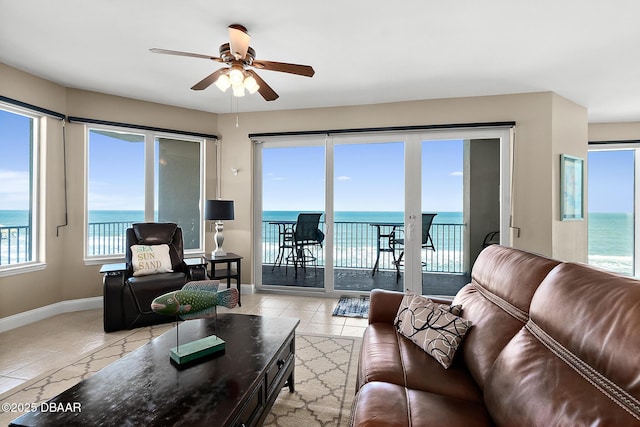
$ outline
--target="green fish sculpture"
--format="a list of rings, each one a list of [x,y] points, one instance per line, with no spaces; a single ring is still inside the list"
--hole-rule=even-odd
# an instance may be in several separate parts
[[[234,288],[229,288],[218,292],[219,281],[192,281],[184,285],[182,289],[162,295],[154,299],[151,304],[151,309],[158,314],[167,315],[176,315],[185,320],[214,317],[216,313],[216,306],[221,306],[229,308],[234,308],[238,302],[238,291]]]

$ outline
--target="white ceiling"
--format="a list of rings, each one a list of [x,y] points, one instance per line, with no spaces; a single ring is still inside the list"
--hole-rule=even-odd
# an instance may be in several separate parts
[[[0,0],[0,62],[66,86],[224,114],[237,109],[229,93],[222,93],[214,86],[197,93],[189,88],[221,65],[204,59],[153,54],[147,49],[156,47],[218,56],[219,45],[228,41],[227,25],[238,22],[248,28],[257,59],[312,65],[317,73],[311,78],[261,70],[259,74],[281,97],[268,103],[257,94],[238,99],[237,111],[262,111],[527,92],[552,91],[588,108],[590,122],[640,121],[640,2],[636,0],[406,0],[402,1],[330,0],[317,1],[271,0],[218,1],[203,0]]]

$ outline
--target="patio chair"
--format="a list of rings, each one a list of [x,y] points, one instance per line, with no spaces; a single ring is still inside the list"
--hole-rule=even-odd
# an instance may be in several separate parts
[[[422,233],[421,248],[426,250],[430,249],[436,251],[430,232],[433,220],[437,213],[422,213]],[[400,255],[394,263],[396,266],[396,282],[398,282],[400,278],[400,270],[399,268],[402,264],[404,253],[404,238],[398,239],[393,238],[391,243],[396,250],[401,250]],[[427,263],[422,262],[423,266]]]
[[[319,228],[319,224],[322,213],[299,213],[293,232],[293,242],[295,249],[291,257],[287,257],[287,264],[292,257],[296,276],[298,264],[304,269],[307,264],[314,263],[314,271],[317,266],[317,256],[310,250],[313,248],[322,247],[325,235]]]
[[[483,246],[482,244],[483,249],[487,247],[488,246],[495,244],[500,244],[500,232],[498,231],[493,231],[495,232],[491,232],[486,235],[483,241]]]

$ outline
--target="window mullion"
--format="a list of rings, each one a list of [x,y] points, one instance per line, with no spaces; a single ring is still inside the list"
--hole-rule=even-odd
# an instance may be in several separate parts
[[[634,276],[640,277],[640,262],[638,262],[638,257],[640,253],[640,240],[639,236],[640,232],[640,173],[638,173],[638,166],[640,159],[640,148],[634,148],[634,200],[633,223],[634,227],[633,236],[634,241],[633,245],[634,251],[632,259]]]
[[[154,222],[155,218],[155,160],[156,154],[155,145],[155,138],[153,134],[149,133],[144,133],[145,145],[145,174],[144,172],[145,180],[145,222]]]

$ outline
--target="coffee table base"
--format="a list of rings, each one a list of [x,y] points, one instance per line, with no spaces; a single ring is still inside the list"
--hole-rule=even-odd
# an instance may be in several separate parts
[[[200,359],[224,350],[225,346],[225,341],[214,335],[204,338],[180,345],[180,346],[170,349],[170,359],[176,364],[180,365],[192,363]]]

